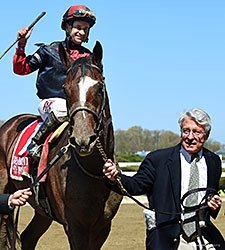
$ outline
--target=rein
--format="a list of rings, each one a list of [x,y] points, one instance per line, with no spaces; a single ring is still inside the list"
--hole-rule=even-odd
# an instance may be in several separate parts
[[[126,189],[124,187],[121,181],[121,179],[117,174],[116,181],[116,182],[121,191],[123,195],[125,195],[131,199],[140,206],[146,209],[148,209],[150,208],[146,206],[137,199],[128,193]],[[102,157],[104,162],[106,162],[108,158],[100,141],[98,137],[97,140],[96,146],[98,149]],[[117,161],[116,164],[118,170],[119,168],[118,162]]]
[[[131,199],[138,205],[145,209],[147,209],[155,212],[155,213],[167,215],[180,215],[186,213],[195,213],[195,216],[191,217],[186,220],[185,219],[181,225],[182,228],[182,225],[191,221],[195,221],[196,225],[197,235],[199,238],[202,245],[202,249],[201,250],[206,250],[205,244],[203,238],[203,236],[200,225],[200,212],[205,210],[208,206],[207,207],[207,202],[213,194],[217,193],[216,189],[210,188],[198,188],[190,190],[184,194],[182,198],[181,199],[181,207],[182,205],[184,209],[182,212],[174,213],[162,211],[158,211],[152,210],[148,207],[146,206],[137,199],[135,198],[131,195],[129,193],[124,187],[122,183],[121,178],[118,174],[116,177],[116,182],[123,195],[125,195]],[[184,205],[184,202],[187,197],[192,194],[197,192],[201,192],[202,191],[206,191],[206,193],[199,204],[195,206],[188,207]],[[98,141],[97,146],[101,154],[104,161],[106,162],[107,160],[107,156],[100,142],[101,141]],[[196,244],[198,250],[200,250],[200,248],[197,238],[193,240]],[[116,165],[119,171],[119,166],[117,162],[116,161]],[[184,235],[186,234],[181,233]]]
[[[180,215],[184,213],[187,213],[198,212],[207,208],[208,206],[205,201],[206,201],[211,197],[213,193],[217,193],[215,189],[209,188],[198,188],[190,190],[184,194],[182,198],[181,199],[181,206],[184,208],[183,211],[174,213],[175,212],[157,211],[157,212],[153,209],[151,209],[145,205],[128,193],[128,192],[124,187],[121,181],[121,177],[117,175],[116,180],[116,181],[123,195],[125,195],[131,199],[135,202],[140,206],[144,208],[155,212],[159,214],[170,215]],[[194,206],[188,207],[184,205],[184,200],[190,195],[197,192],[201,192],[202,191],[207,191],[211,192],[209,193],[204,196],[199,204]]]
[[[75,150],[72,151],[72,152],[74,156],[76,162],[79,168],[88,176],[95,179],[102,180],[106,177],[102,175],[95,175],[87,171],[78,160],[78,159],[75,154]],[[74,147],[73,145],[72,147]]]
[[[214,194],[218,192],[215,189],[211,188],[197,188],[188,191],[182,196],[181,201],[181,205],[182,205],[184,209],[182,212],[172,213],[163,211],[157,212],[156,213],[168,215],[180,215],[184,213],[184,212],[187,213],[196,212],[207,208],[209,206],[205,205],[204,206],[204,201],[206,201]],[[202,191],[206,191],[206,193],[199,204],[194,206],[188,207],[184,205],[184,202],[187,197],[192,194],[197,192],[201,192]],[[122,183],[121,178],[119,175],[117,175],[115,180],[119,188],[123,195],[125,195],[131,199],[140,206],[146,209],[151,210],[150,208],[142,203],[128,192],[124,187]],[[99,140],[97,140],[97,144],[96,145],[99,150],[100,154],[101,154],[104,161],[105,162],[108,160],[107,156]],[[119,170],[120,173],[118,162],[116,162],[117,169]],[[207,193],[208,191],[208,195]]]
[[[70,145],[69,142],[66,146],[62,147],[55,157],[51,160],[45,169],[41,172],[39,176],[36,177],[34,181],[30,186],[31,190],[32,189],[36,188],[39,183],[41,179],[53,166],[67,151]],[[12,217],[13,215],[10,216],[11,221],[12,219],[13,230],[12,239],[10,240],[11,244],[11,250],[16,250],[16,245],[17,231],[19,216],[19,212],[20,210],[19,207],[16,213],[15,219]]]
[[[41,174],[37,176],[34,181],[30,186],[31,189],[38,185],[43,176],[47,173],[60,158],[67,152],[69,147],[70,147],[70,143],[69,142],[66,146],[62,147],[52,160],[48,163],[47,167],[40,173]]]
[[[48,164],[46,168],[36,177],[34,181],[30,186],[30,188],[33,188],[38,185],[38,184],[44,175],[48,173],[48,172],[59,159],[68,151],[69,147],[75,148],[75,146],[69,142],[68,143],[68,144],[60,149],[58,153],[55,156]],[[107,160],[107,156],[106,155],[99,139],[99,138],[103,133],[103,130],[105,128],[109,126],[109,125],[112,121],[111,116],[106,122],[102,130],[99,131],[99,136],[98,135],[96,146],[99,151],[100,151],[101,155],[105,155],[104,156],[103,160],[105,161]],[[78,166],[84,173],[90,177],[101,180],[105,178],[106,177],[102,175],[100,176],[92,174],[85,169],[78,160],[76,156],[74,157],[76,161]],[[74,151],[72,151],[73,153],[74,155]]]
[[[17,210],[15,217],[14,218],[14,213],[13,213],[9,215],[9,219],[11,222],[12,228],[13,226],[12,231],[12,235],[10,241],[10,245],[11,243],[10,248],[12,250],[16,250],[16,243],[17,237],[17,233],[19,218],[20,207],[18,207]]]

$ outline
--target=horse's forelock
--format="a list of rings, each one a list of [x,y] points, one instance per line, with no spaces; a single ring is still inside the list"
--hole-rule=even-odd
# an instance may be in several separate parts
[[[93,54],[90,54],[90,55],[86,57],[82,57],[78,59],[75,61],[74,62],[72,66],[72,71],[75,72],[76,72],[79,67],[79,66],[83,67],[84,70],[86,67],[90,67],[90,66],[94,65],[98,68],[100,73],[102,74],[103,72],[103,64],[102,64],[100,60],[100,62],[96,62],[94,59],[94,58]]]
[[[76,71],[79,66],[82,65],[86,64],[88,60],[87,61],[88,57],[83,57],[81,58],[80,58],[74,61],[73,65],[72,66],[72,70],[75,71]]]

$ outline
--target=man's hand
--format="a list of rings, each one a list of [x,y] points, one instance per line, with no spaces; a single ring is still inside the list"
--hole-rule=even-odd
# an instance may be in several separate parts
[[[208,207],[212,210],[216,210],[221,207],[222,201],[221,197],[219,195],[215,195],[213,196],[209,199],[207,203]]]
[[[114,181],[115,181],[115,179],[117,175],[120,172],[117,169],[116,165],[112,160],[108,159],[105,163],[104,165],[103,172],[104,174],[109,180]]]
[[[30,31],[28,27],[25,27],[23,28],[22,29],[18,31],[17,36],[17,37],[21,39],[19,41],[20,44],[25,46],[27,41],[29,38],[32,32],[32,28]]]
[[[9,200],[8,203],[10,207],[19,206],[25,205],[28,198],[32,195],[32,190],[31,192],[30,188],[26,188],[28,189],[19,190],[9,196]]]

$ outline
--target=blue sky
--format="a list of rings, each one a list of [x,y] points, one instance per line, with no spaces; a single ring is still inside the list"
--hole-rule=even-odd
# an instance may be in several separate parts
[[[40,42],[49,43],[56,40],[64,40],[64,33],[60,28],[62,16],[69,6],[80,3],[85,4],[95,11],[97,18],[97,23],[92,30],[87,48],[92,49],[97,39],[102,43],[104,51],[104,67],[107,87],[110,99],[113,121],[115,129],[127,129],[136,125],[148,130],[170,130],[179,134],[179,129],[177,121],[180,114],[187,109],[194,107],[199,107],[206,110],[212,118],[213,126],[210,138],[225,144],[224,108],[225,104],[225,0],[140,0],[136,1],[120,0],[109,1],[101,0],[76,2],[63,0],[47,1],[42,0],[36,1],[25,0],[21,1],[5,1],[1,5],[2,12],[0,16],[1,30],[0,55],[15,41],[17,32],[20,28],[30,24],[43,11],[48,12],[36,25],[26,47],[26,54],[32,54],[37,48],[33,45]],[[1,109],[0,120],[5,120],[18,113],[37,113],[37,108],[39,101],[36,95],[35,83],[36,73],[26,76],[15,75],[12,71],[12,58],[15,50],[14,46],[0,61],[0,105]]]

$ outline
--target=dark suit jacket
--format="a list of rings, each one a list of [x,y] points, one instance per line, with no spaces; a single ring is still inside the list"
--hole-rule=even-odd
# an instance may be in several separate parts
[[[141,195],[146,194],[149,201],[150,208],[156,210],[156,220],[157,228],[147,232],[147,236],[146,243],[147,249],[158,250],[175,250],[179,243],[179,236],[181,232],[181,226],[180,228],[181,218],[180,214],[181,210],[180,198],[181,200],[181,178],[180,143],[177,146],[165,149],[162,149],[149,153],[141,164],[139,169],[133,177],[126,176],[121,174],[121,179],[124,186],[130,195]],[[207,177],[208,175],[207,187],[218,190],[219,182],[221,174],[221,162],[219,156],[204,148],[203,151],[207,166]],[[220,246],[224,241],[220,233],[210,221],[210,215],[208,215],[206,223],[207,227],[204,232],[204,236],[211,242]],[[114,185],[115,190],[119,191]],[[162,212],[170,213],[172,214],[166,214]],[[225,248],[216,248],[219,249],[225,249]],[[216,216],[214,212],[213,217]]]
[[[13,211],[12,210],[12,209],[9,208],[8,203],[9,194],[0,194],[0,214],[8,214]]]

